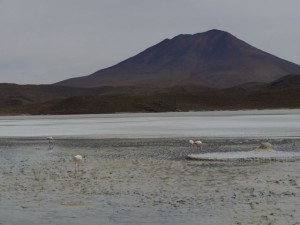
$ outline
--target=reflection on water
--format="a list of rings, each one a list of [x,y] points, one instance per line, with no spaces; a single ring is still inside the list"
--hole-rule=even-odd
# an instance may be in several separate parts
[[[298,137],[300,132],[300,110],[251,110],[249,111],[200,112],[170,113],[151,113],[143,114],[139,113],[123,114],[111,114],[97,115],[39,116],[0,117],[0,136],[5,137],[17,137],[46,136],[51,135],[56,136],[77,136],[95,138],[127,138],[150,137],[194,137],[198,136],[203,137]]]

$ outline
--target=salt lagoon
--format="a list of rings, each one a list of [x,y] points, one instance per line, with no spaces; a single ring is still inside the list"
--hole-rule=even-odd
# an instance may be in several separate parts
[[[0,224],[28,225],[35,224],[137,224],[251,224],[297,224],[300,220],[300,163],[298,159],[287,161],[210,161],[187,160],[188,154],[232,154],[242,152],[246,154],[254,150],[263,142],[267,140],[273,145],[275,151],[285,154],[299,154],[300,150],[300,117],[299,110],[205,112],[146,114],[81,115],[71,116],[40,116],[0,117]],[[79,172],[75,173],[72,159],[77,153],[86,156]],[[202,151],[191,147],[187,141],[199,137],[203,142]],[[55,142],[50,148],[46,136],[54,136]]]
[[[58,136],[77,137],[100,138],[130,138],[185,137],[299,137],[300,133],[300,110],[246,110],[244,111],[228,111],[194,112],[150,113],[130,113],[114,114],[92,115],[72,115],[50,116],[26,116],[0,117],[0,137],[29,137]]]

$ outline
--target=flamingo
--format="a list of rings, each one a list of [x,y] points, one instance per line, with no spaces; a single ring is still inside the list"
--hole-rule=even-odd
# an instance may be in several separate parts
[[[53,141],[54,143],[54,138],[51,136],[50,136],[45,139],[49,141],[49,145],[48,149],[52,149],[53,148],[52,145]]]
[[[197,140],[193,142],[195,143],[194,144],[201,149],[199,150],[202,150],[202,141],[198,140]]]
[[[189,144],[192,146],[195,144],[193,140],[189,140]]]
[[[189,140],[189,144],[192,146],[194,146],[195,144],[195,146],[200,148],[201,151],[202,148],[202,141],[198,140],[193,141],[195,140]]]
[[[50,136],[46,138],[49,142],[49,144],[53,142],[54,142],[54,138],[51,136]]]
[[[259,147],[258,149],[263,150],[273,150],[273,147],[271,143],[267,142],[262,142]]]
[[[82,162],[83,158],[81,155],[77,155],[73,157],[73,159],[75,163],[75,174],[78,170],[79,172],[79,164],[81,160]]]

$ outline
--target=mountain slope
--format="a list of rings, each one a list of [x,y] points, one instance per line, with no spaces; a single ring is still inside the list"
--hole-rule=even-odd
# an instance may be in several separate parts
[[[290,74],[272,82],[267,85],[268,88],[277,89],[287,89],[300,88],[300,75],[298,74]]]
[[[179,35],[171,39],[167,39],[151,47],[131,58],[125,60],[116,65],[96,72],[88,76],[73,78],[56,83],[58,85],[83,87],[114,86],[140,86],[167,87],[179,85],[196,85],[220,88],[226,88],[249,82],[270,82],[285,75],[295,73],[300,73],[300,66],[282,59],[260,50],[233,36],[230,33],[218,30],[211,30],[206,32],[192,35]]]

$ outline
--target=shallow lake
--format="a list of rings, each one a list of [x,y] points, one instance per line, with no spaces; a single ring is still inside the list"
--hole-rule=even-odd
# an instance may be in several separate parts
[[[0,117],[0,137],[7,137],[56,136],[80,137],[93,138],[132,138],[175,137],[277,137],[300,137],[300,110],[247,110],[245,111],[223,111],[201,112],[183,112],[161,113],[133,113],[111,114],[87,115],[39,116],[6,116]]]
[[[299,201],[300,179],[300,161],[255,161],[205,162],[194,160],[186,160],[184,156],[199,150],[190,147],[185,137],[212,137],[204,142],[203,152],[226,152],[248,151],[256,149],[264,138],[275,138],[271,141],[276,150],[299,152],[300,110],[253,110],[248,111],[181,112],[173,113],[121,114],[46,116],[20,116],[0,117],[0,224],[28,225],[39,224],[45,225],[116,224],[162,224],[167,225],[192,224],[222,224],[226,225],[237,224],[296,224],[300,219]],[[72,157],[79,153],[87,156],[78,174],[73,172],[74,166]],[[60,138],[51,149],[44,137],[51,136]]]

